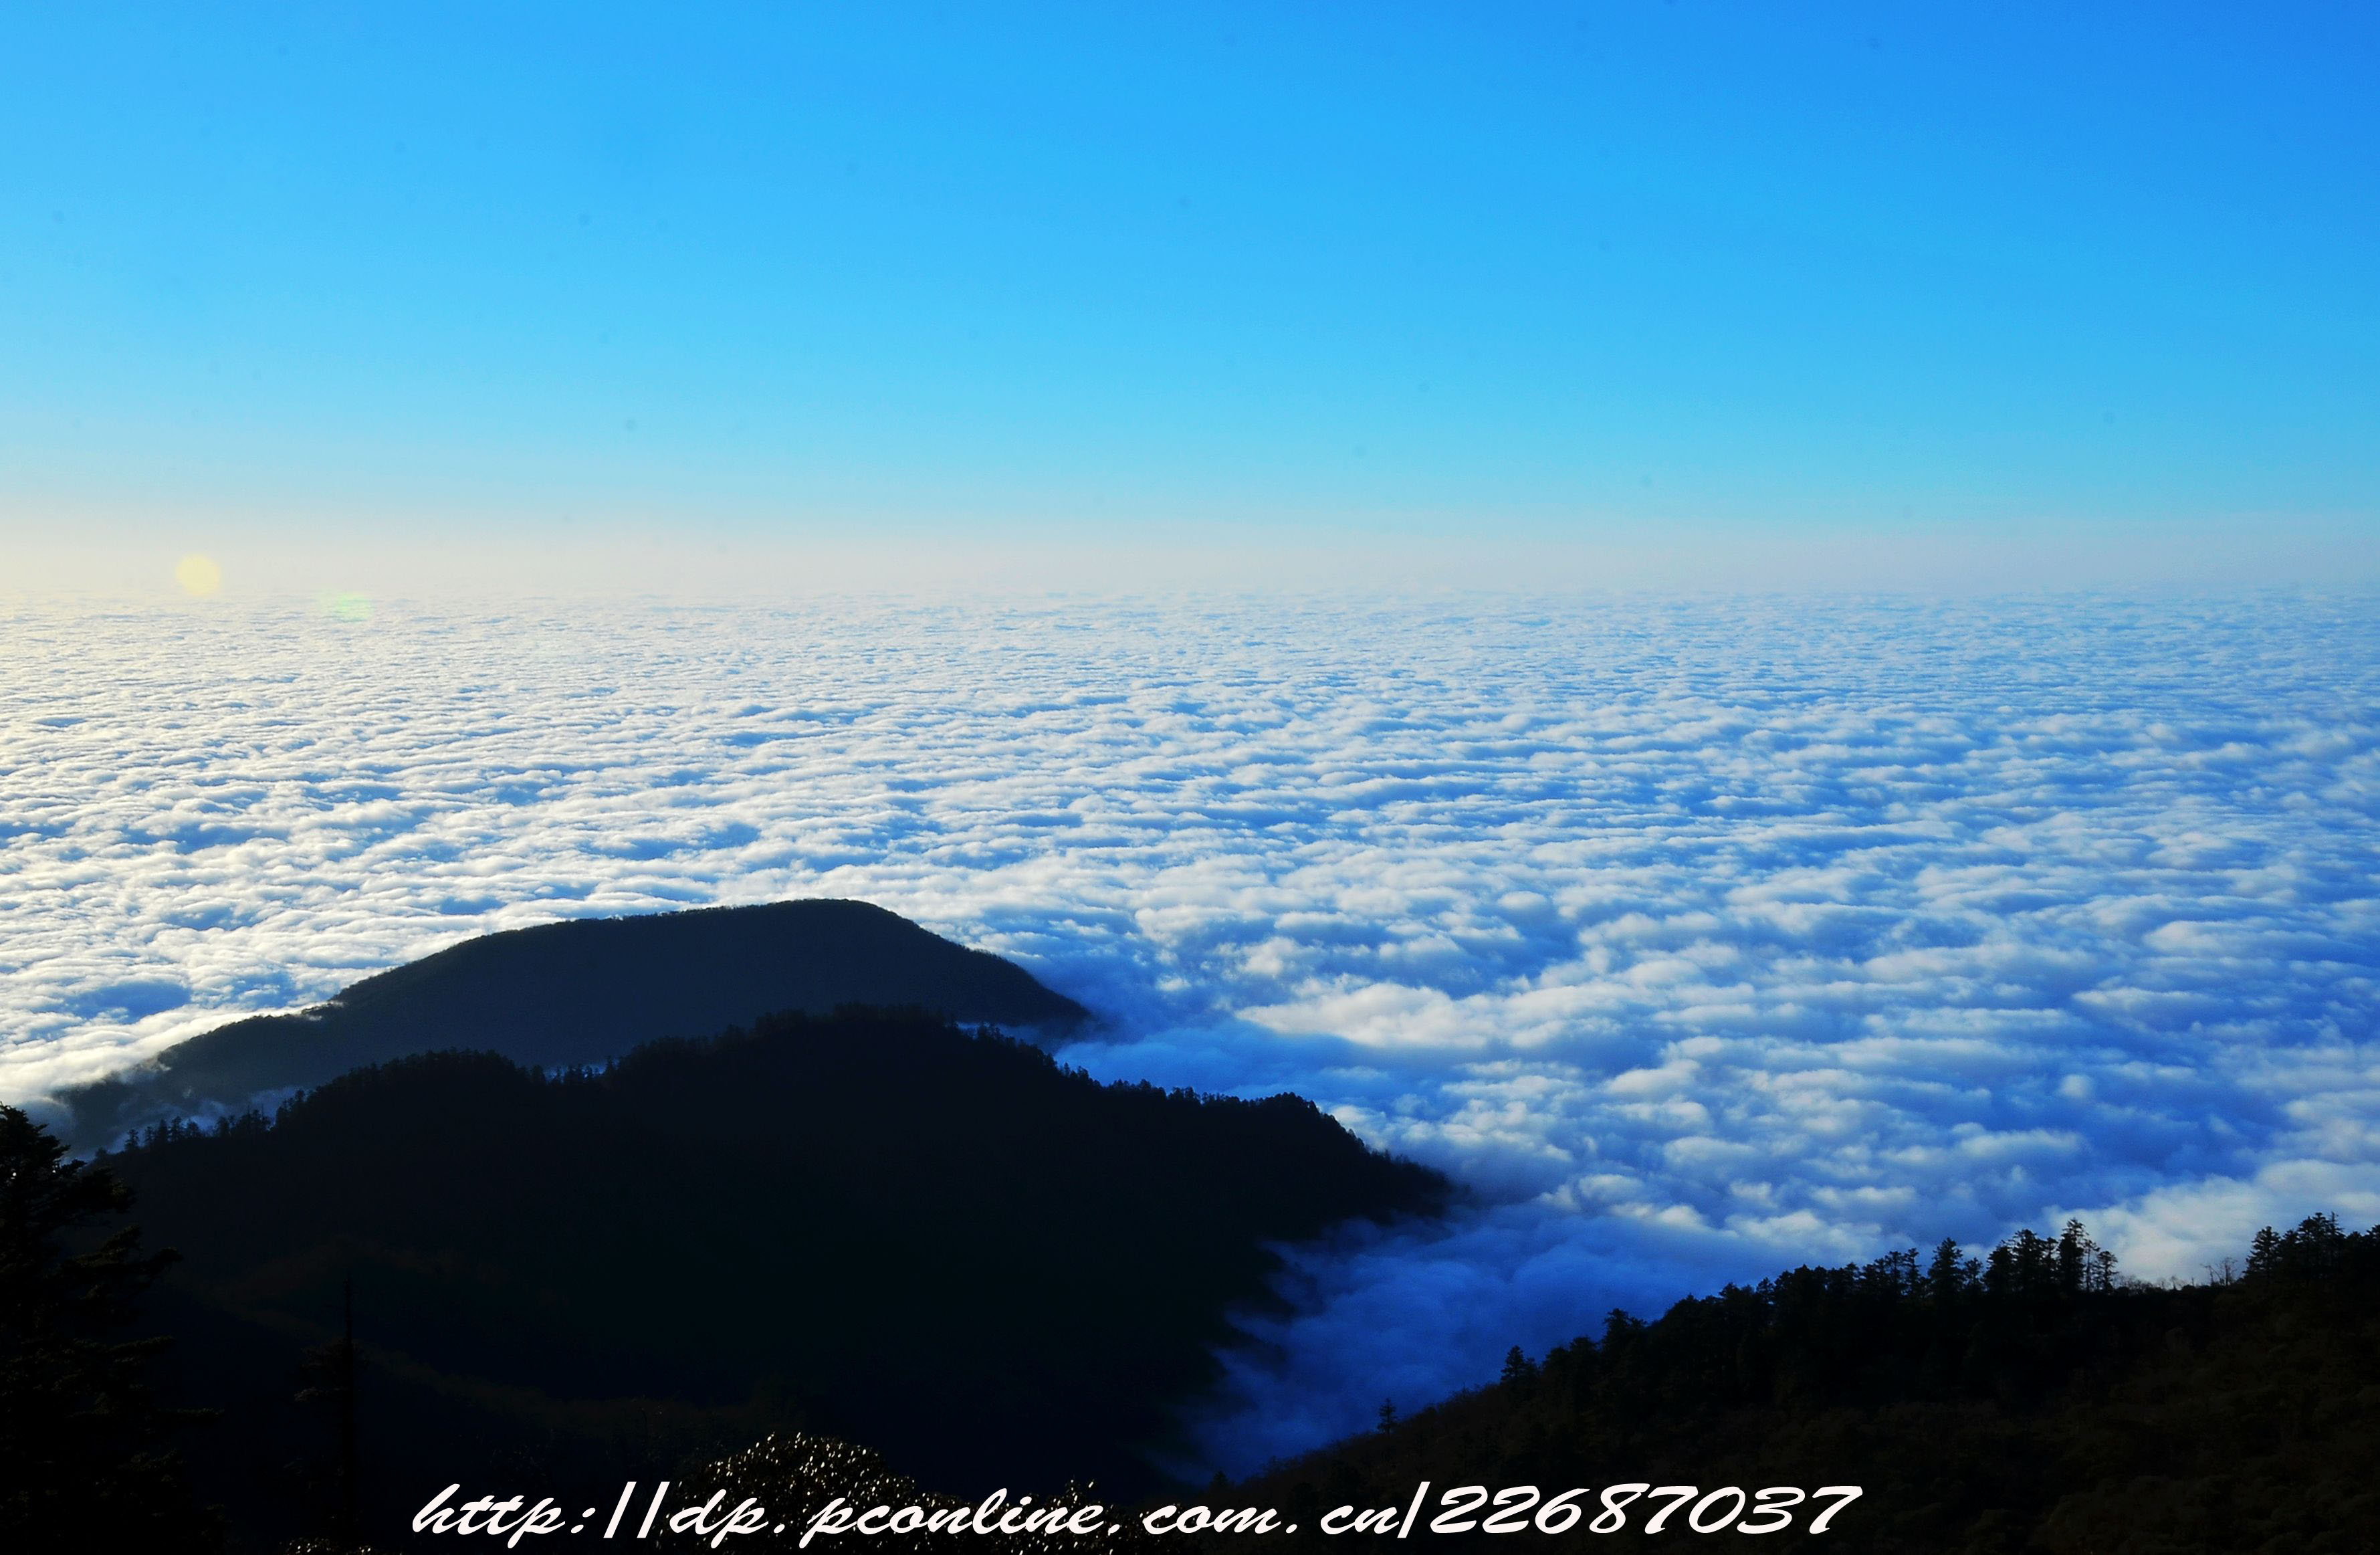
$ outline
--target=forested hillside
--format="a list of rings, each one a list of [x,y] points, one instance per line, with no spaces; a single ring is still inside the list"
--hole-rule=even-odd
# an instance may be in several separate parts
[[[1290,1098],[1248,1104],[1087,1082],[1034,1051],[917,1016],[856,1012],[644,1051],[609,1072],[542,1078],[480,1055],[440,1055],[356,1075],[282,1112],[213,1134],[165,1129],[114,1160],[78,1166],[18,1113],[0,1110],[6,1410],[0,1495],[17,1526],[151,1525],[159,1550],[209,1548],[210,1525],[159,1449],[185,1440],[203,1499],[226,1502],[239,1549],[341,1526],[341,1422],[353,1421],[362,1539],[383,1550],[421,1545],[401,1515],[455,1478],[610,1502],[624,1477],[672,1479],[670,1506],[767,1506],[738,1549],[786,1549],[835,1497],[946,1518],[986,1482],[1034,1486],[1038,1507],[1104,1502],[1113,1533],[968,1536],[986,1549],[1245,1549],[1249,1534],[1140,1535],[1152,1508],[1272,1509],[1268,1547],[1345,1549],[1390,1539],[1427,1482],[1411,1537],[1468,1549],[1495,1512],[1528,1549],[1692,1544],[1797,1510],[1773,1547],[1891,1552],[2372,1552],[2380,1525],[2380,1236],[2322,1216],[2257,1236],[2241,1264],[2200,1285],[2131,1283],[2076,1223],[2053,1239],[2024,1231],[1978,1258],[1948,1243],[1840,1269],[1798,1269],[1639,1319],[1621,1313],[1536,1361],[1514,1349],[1499,1381],[1241,1482],[1156,1494],[1128,1444],[1162,1436],[1167,1399],[1202,1377],[1221,1300],[1262,1280],[1265,1254],[1189,1202],[1238,1208],[1248,1225],[1313,1224],[1356,1202],[1377,1214],[1440,1201],[1442,1182],[1363,1150]],[[119,1324],[171,1257],[135,1254],[116,1169],[155,1188],[153,1221],[195,1253],[149,1318],[171,1342],[123,1341]],[[951,1535],[907,1525],[829,1547],[943,1548]],[[166,1395],[230,1406],[210,1425],[157,1407],[146,1380],[163,1373]],[[342,1282],[360,1292],[354,1355],[334,1338]],[[986,1221],[1004,1182],[1048,1210]],[[914,1126],[880,1129],[888,1096],[909,1102]],[[661,1529],[656,1548],[710,1546]],[[1187,1234],[1142,1236],[1156,1216]],[[1329,1536],[1361,1512],[1378,1527]]]
[[[2178,1288],[2124,1282],[2078,1223],[2053,1239],[2025,1231],[1978,1259],[1948,1244],[1843,1269],[1803,1269],[1680,1304],[1649,1323],[1615,1311],[1599,1329],[1534,1361],[1515,1349],[1500,1381],[1269,1472],[1228,1493],[1232,1502],[1279,1504],[1305,1530],[1288,1544],[1338,1549],[1314,1533],[1334,1506],[1405,1508],[1423,1479],[1433,1484],[1423,1525],[1446,1512],[1441,1494],[1455,1486],[1536,1487],[1547,1499],[1578,1486],[1591,1517],[1612,1485],[1720,1490],[1856,1485],[1864,1492],[1814,1538],[1804,1518],[1768,1547],[1945,1555],[2009,1551],[2098,1552],[2372,1551],[2380,1538],[2380,1237],[2322,1217],[2258,1236],[2239,1277]],[[1521,1544],[1699,1544],[1682,1504],[1658,1536],[1641,1531],[1665,1498],[1638,1496],[1624,1530],[1597,1535],[1584,1519],[1557,1541],[1532,1530]],[[1430,1541],[1510,1545],[1473,1531]],[[1721,1495],[1704,1514],[1717,1523],[1735,1501]]]
[[[326,1495],[331,1414],[300,1363],[337,1337],[343,1283],[351,1280],[361,1375],[357,1403],[365,1496],[382,1517],[453,1478],[489,1475],[555,1487],[651,1476],[689,1452],[798,1427],[863,1440],[936,1488],[1025,1487],[1096,1475],[1120,1489],[1151,1482],[1142,1449],[1167,1436],[1170,1406],[1208,1379],[1230,1306],[1267,1300],[1272,1243],[1309,1237],[1340,1219],[1433,1210],[1451,1190],[1435,1172],[1375,1153],[1299,1098],[1248,1101],[1094,1082],[1031,1046],[913,1013],[856,1010],[771,1019],[713,1040],[653,1043],[607,1069],[546,1076],[489,1054],[425,1055],[347,1075],[280,1110],[214,1131],[163,1128],[106,1163],[136,1190],[148,1241],[185,1256],[158,1291],[153,1323],[173,1334],[182,1394],[232,1411],[193,1448],[204,1488],[241,1516]]]

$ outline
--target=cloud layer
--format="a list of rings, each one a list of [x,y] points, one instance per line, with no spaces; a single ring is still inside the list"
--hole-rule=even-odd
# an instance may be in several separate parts
[[[109,613],[18,607],[0,618],[11,668],[0,690],[0,1096],[32,1099],[238,1013],[292,1006],[468,935],[567,916],[814,894],[860,896],[1019,960],[1109,1018],[1109,1039],[1074,1051],[1098,1074],[1314,1097],[1368,1138],[1447,1168],[1479,1190],[1481,1208],[1451,1231],[1353,1244],[1305,1262],[1298,1318],[1261,1323],[1207,1439],[1233,1465],[1364,1424],[1384,1393],[1413,1403],[1489,1375],[1507,1343],[1544,1344],[1730,1276],[2084,1212],[2141,1273],[2191,1272],[2264,1221],[2322,1208],[2380,1215],[2380,1052],[2371,1027],[2380,953],[2380,645],[2370,601],[2282,598],[2223,601],[1247,601],[702,609],[623,604],[332,613],[202,604]]]

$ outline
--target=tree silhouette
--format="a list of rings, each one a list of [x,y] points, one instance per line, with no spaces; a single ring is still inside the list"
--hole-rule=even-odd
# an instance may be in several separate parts
[[[132,1193],[107,1170],[68,1160],[61,1144],[19,1110],[0,1106],[0,1523],[15,1549],[122,1549],[163,1552],[220,1549],[217,1522],[196,1505],[169,1437],[194,1415],[157,1406],[145,1382],[148,1363],[168,1340],[116,1337],[135,1317],[137,1300],[175,1257],[171,1252],[140,1254],[138,1230],[125,1226],[93,1244],[92,1227],[123,1215]]]
[[[297,1393],[295,1402],[330,1414],[336,1440],[335,1463],[329,1471],[328,1524],[334,1538],[351,1544],[359,1537],[359,1479],[357,1410],[358,1355],[354,1336],[352,1279],[342,1280],[342,1337],[308,1351],[299,1367],[307,1384]]]
[[[1949,1240],[1841,1268],[1802,1268],[1679,1303],[1650,1322],[1612,1311],[1601,1333],[1553,1347],[1536,1363],[1512,1348],[1499,1381],[1347,1439],[1233,1488],[1235,1500],[1280,1506],[1305,1533],[1273,1539],[1283,1549],[1336,1548],[1317,1525],[1332,1505],[1393,1505],[1420,1482],[1557,1488],[1641,1481],[1743,1487],[1862,1484],[1866,1499],[1823,1537],[1834,1552],[2152,1551],[2174,1555],[2258,1549],[2372,1551],[2371,1442],[2380,1439],[2380,1232],[2347,1232],[2325,1213],[2287,1231],[2260,1231],[2240,1276],[2191,1287],[2128,1282],[2078,1221],[2053,1236],[2021,1230],[1976,1258]],[[1634,1547],[1579,1525],[1549,1548]],[[1477,1534],[1431,1541],[1438,1549],[1512,1545]]]

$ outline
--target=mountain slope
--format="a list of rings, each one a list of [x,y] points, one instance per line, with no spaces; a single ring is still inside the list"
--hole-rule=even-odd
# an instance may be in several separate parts
[[[2176,1289],[2112,1280],[2076,1225],[2056,1240],[2023,1232],[1978,1260],[1945,1243],[1924,1268],[1913,1250],[1849,1269],[1802,1269],[1678,1305],[1650,1324],[1613,1312],[1597,1336],[1582,1337],[1533,1363],[1514,1350],[1500,1381],[1265,1472],[1230,1493],[1233,1504],[1275,1504],[1307,1531],[1282,1545],[1328,1550],[1321,1518],[1336,1506],[1404,1508],[1421,1480],[1433,1485],[1414,1532],[1439,1548],[1695,1546],[1694,1517],[1732,1543],[1731,1519],[1762,1492],[1856,1485],[1864,1492],[1814,1537],[1815,1495],[1787,1529],[1761,1512],[1768,1548],[1913,1555],[2218,1555],[2267,1549],[2365,1555],[2380,1549],[2380,1495],[2371,1471],[2380,1434],[2380,1233],[2345,1233],[2327,1216],[2258,1236],[2242,1279]],[[1479,1518],[1446,1508],[1459,1486],[1535,1487],[1548,1501],[1578,1486],[1588,1517],[1522,1541],[1497,1538]],[[1645,1533],[1670,1487],[1690,1487],[1658,1534]]]
[[[654,1038],[707,1036],[779,1011],[824,1013],[843,1004],[913,1005],[966,1021],[1065,1031],[1087,1020],[1087,1011],[997,955],[959,946],[870,903],[804,899],[761,905],[558,923],[480,937],[355,983],[328,1002],[299,1014],[240,1019],[167,1050],[151,1067],[67,1094],[76,1143],[95,1147],[155,1118],[240,1109],[252,1095],[286,1087],[319,1085],[351,1069],[428,1051],[470,1048],[538,1067],[600,1063]]]
[[[846,1010],[830,1017],[783,1016],[712,1041],[651,1044],[601,1073],[546,1076],[489,1054],[420,1056],[343,1077],[281,1111],[210,1134],[178,1129],[108,1160],[135,1189],[148,1241],[185,1255],[161,1291],[189,1399],[233,1409],[217,1439],[255,1461],[214,1464],[212,1491],[241,1506],[289,1499],[260,1479],[305,1456],[308,1427],[291,1404],[301,1355],[335,1336],[342,1282],[351,1278],[364,1367],[362,1436],[385,1504],[416,1503],[450,1479],[499,1476],[548,1486],[666,1475],[674,1455],[791,1427],[827,1431],[880,1447],[902,1471],[948,1489],[1051,1484],[1071,1476],[1147,1482],[1146,1448],[1165,1439],[1169,1407],[1208,1381],[1233,1306],[1267,1301],[1273,1244],[1311,1237],[1342,1219],[1434,1210],[1450,1192],[1437,1173],[1377,1154],[1297,1097],[1245,1101],[1096,1082],[1025,1043],[969,1034],[922,1013]]]

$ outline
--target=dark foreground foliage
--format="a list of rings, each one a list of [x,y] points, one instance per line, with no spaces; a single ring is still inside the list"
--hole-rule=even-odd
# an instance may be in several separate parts
[[[606,1070],[546,1076],[486,1053],[423,1056],[349,1075],[280,1110],[213,1131],[156,1130],[111,1164],[140,1191],[149,1231],[188,1255],[158,1293],[187,1394],[229,1411],[198,1464],[243,1528],[283,1536],[332,1525],[343,1490],[333,1444],[348,1405],[337,1350],[343,1282],[353,1279],[358,1363],[352,1397],[364,1537],[376,1544],[443,1483],[592,1498],[775,1429],[824,1432],[873,1443],[905,1472],[959,1494],[1095,1477],[1124,1493],[1152,1483],[1143,1450],[1167,1437],[1170,1406],[1208,1381],[1230,1306],[1266,1299],[1275,1243],[1308,1238],[1342,1219],[1434,1209],[1449,1190],[1435,1172],[1375,1153],[1299,1098],[1245,1101],[1092,1081],[1032,1047],[916,1012],[855,1011],[773,1018],[712,1041],[652,1043]]]
[[[2258,1236],[2242,1277],[2177,1289],[2122,1282],[2077,1223],[2054,1239],[2025,1232],[1977,1260],[1946,1242],[1925,1260],[1912,1249],[1863,1266],[1798,1270],[1678,1305],[1651,1323],[1613,1312],[1599,1337],[1583,1337],[1534,1362],[1513,1350],[1499,1382],[1258,1476],[1229,1499],[1278,1506],[1305,1531],[1275,1546],[1344,1549],[1368,1537],[1316,1537],[1319,1517],[1336,1506],[1406,1508],[1421,1480],[1433,1484],[1420,1525],[1443,1512],[1442,1493],[1457,1486],[1536,1487],[1547,1497],[1584,1485],[1590,1515],[1609,1485],[1773,1488],[1859,1485],[1865,1491],[1815,1538],[1800,1524],[1762,1547],[1938,1555],[2143,1555],[2372,1552],[2380,1538],[2380,1237],[2322,1216]],[[1688,1532],[1682,1510],[1661,1535],[1641,1535],[1648,1500],[1621,1533],[1505,1537],[1438,1534],[1428,1547],[1698,1546],[1736,1536]]]
[[[149,1366],[164,1341],[123,1337],[140,1297],[172,1259],[171,1253],[140,1254],[137,1231],[100,1232],[128,1209],[132,1195],[107,1171],[66,1159],[60,1144],[20,1112],[0,1105],[0,1542],[12,1550],[135,1549],[167,1555],[221,1548],[222,1528],[194,1500],[173,1439],[190,1417],[158,1406],[148,1385]]]

